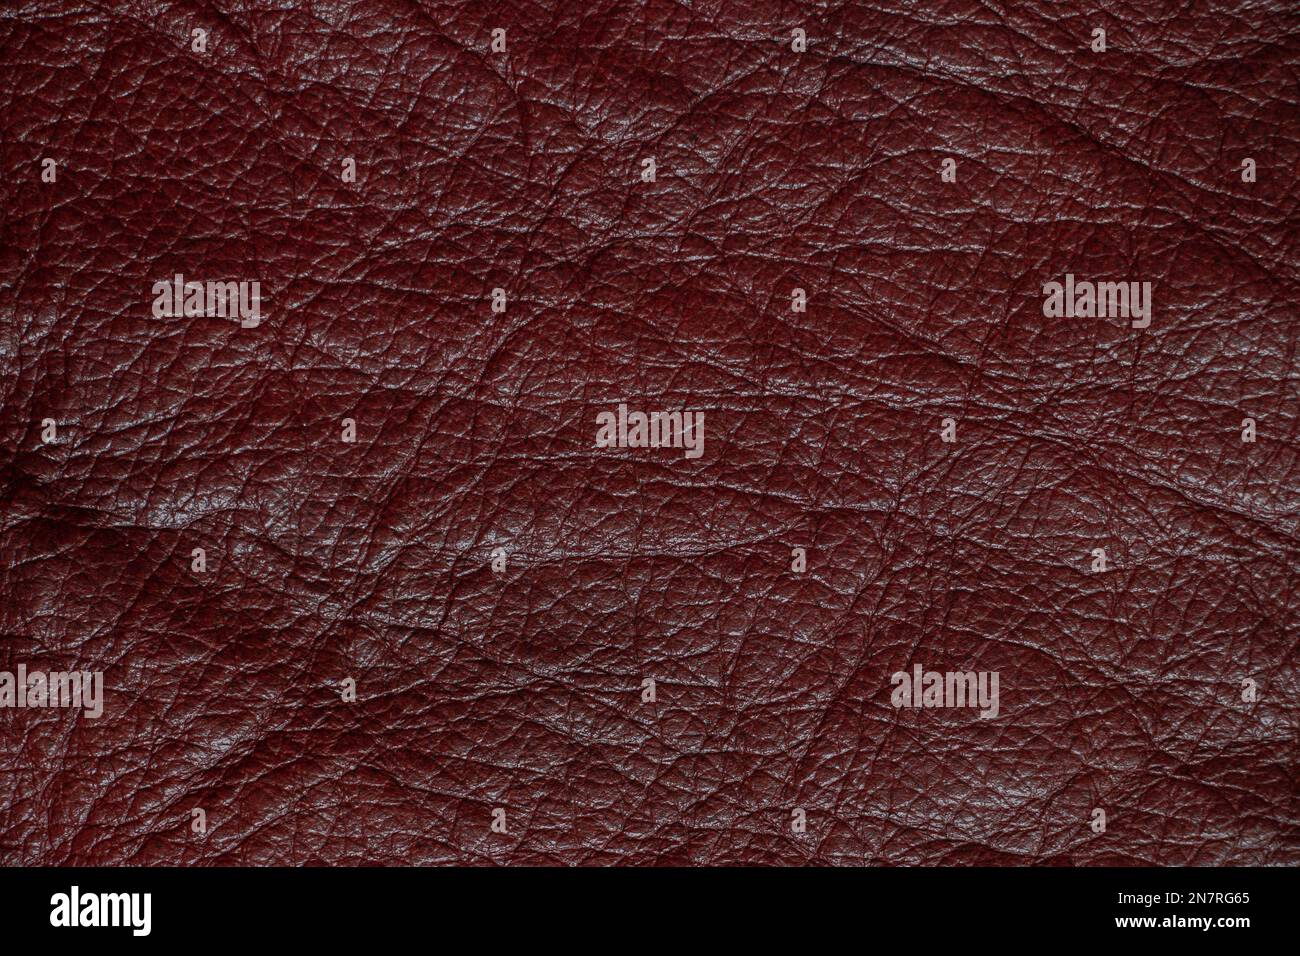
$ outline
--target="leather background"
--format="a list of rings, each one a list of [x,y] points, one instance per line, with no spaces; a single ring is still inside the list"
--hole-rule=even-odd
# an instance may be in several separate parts
[[[0,14],[3,104],[0,381],[0,667],[104,669],[107,713],[97,722],[66,711],[0,710],[0,861],[12,864],[512,863],[1293,864],[1300,861],[1297,790],[1297,340],[1300,14],[1285,0],[1245,3],[732,3],[32,3],[19,0]],[[596,413],[618,404],[707,410],[705,456],[593,449]],[[1066,273],[1155,282],[1152,328],[1101,319],[1043,319],[1041,285]],[[888,675],[912,666],[1000,671],[1002,717],[985,721],[969,710],[894,710]],[[190,278],[261,280],[263,322],[153,318],[151,284],[178,271]],[[193,26],[212,31],[206,56],[188,49]],[[1107,548],[1113,571],[1089,573],[1094,547]],[[494,26],[509,30],[506,55],[487,52]],[[793,546],[809,548],[808,573],[789,572]],[[1108,53],[1087,50],[1095,25],[1108,28]],[[958,183],[940,183],[942,157],[958,158]],[[507,808],[508,834],[490,833],[491,808]],[[945,416],[958,418],[959,443],[939,443]],[[44,417],[61,422],[57,445],[39,441]],[[190,573],[191,548],[208,549],[208,573]],[[658,703],[640,703],[641,678],[657,678]],[[1258,419],[1259,442],[1240,442],[1242,417]],[[808,313],[790,313],[792,287],[808,290]],[[351,675],[361,699],[343,705],[337,685]],[[209,833],[190,832],[191,808],[206,808]],[[511,295],[505,316],[488,309],[495,286]],[[790,28],[808,30],[808,52],[790,52]],[[44,156],[59,160],[57,183],[39,182]],[[493,548],[509,549],[507,574],[488,569]],[[807,809],[808,833],[790,833],[793,807]],[[1259,702],[1242,703],[1242,678],[1259,681]],[[338,440],[343,418],[358,420],[357,443]],[[1107,810],[1107,833],[1088,829],[1091,808]],[[644,156],[657,158],[657,182],[639,181]],[[1258,183],[1239,178],[1243,157],[1258,160]],[[338,176],[345,156],[357,158],[355,185]]]

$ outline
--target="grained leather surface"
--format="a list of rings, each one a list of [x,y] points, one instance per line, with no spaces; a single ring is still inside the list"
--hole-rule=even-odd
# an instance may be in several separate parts
[[[0,709],[0,862],[12,864],[806,864],[1294,864],[1300,861],[1297,790],[1298,223],[1300,15],[1285,0],[1140,4],[699,2],[81,4],[16,2],[0,14],[4,113],[0,293],[0,666],[103,671],[105,712]],[[706,454],[594,447],[596,414],[619,406],[706,411]],[[1043,316],[1043,285],[1066,274],[1153,282],[1153,322]],[[915,666],[1001,674],[1001,713],[894,708],[889,676]],[[151,285],[174,276],[261,282],[262,322],[153,316]]]

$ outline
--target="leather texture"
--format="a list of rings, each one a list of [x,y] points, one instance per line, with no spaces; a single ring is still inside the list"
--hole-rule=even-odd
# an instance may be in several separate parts
[[[0,16],[3,81],[0,667],[102,670],[105,713],[0,709],[0,862],[11,864],[1294,864],[1300,861],[1296,632],[1300,623],[1297,341],[1300,10],[1284,0],[1139,4],[699,2],[76,4],[16,2]],[[617,407],[705,410],[706,454],[595,447],[596,414]],[[1043,316],[1043,284],[1066,275],[1153,282],[1153,323]],[[261,282],[261,323],[151,314],[152,284],[174,276]],[[924,668],[1000,673],[1001,713],[893,707],[890,676]]]

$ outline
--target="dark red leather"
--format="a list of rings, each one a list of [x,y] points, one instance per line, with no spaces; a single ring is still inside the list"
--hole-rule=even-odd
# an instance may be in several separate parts
[[[3,80],[1,665],[104,671],[104,718],[61,710],[0,710],[0,862],[28,864],[501,863],[1293,864],[1300,861],[1297,790],[1298,221],[1300,17],[1293,3],[1064,4],[446,3],[188,5],[20,3],[0,17]],[[707,412],[705,455],[593,448],[596,414],[619,405]],[[1153,324],[1044,317],[1042,285],[1066,274],[1153,282]],[[1001,714],[893,708],[889,675],[913,666],[1001,673]],[[151,284],[175,275],[261,281],[262,323],[152,316]],[[191,29],[210,30],[207,54],[192,52]],[[1091,549],[1106,548],[1111,570],[1091,572]],[[808,548],[808,572],[791,572],[793,547]],[[1108,30],[1107,52],[1089,50],[1093,26]],[[489,52],[494,27],[507,29],[507,53]],[[1258,442],[1241,442],[1242,418],[1258,421]],[[207,549],[207,573],[191,572],[193,548]]]

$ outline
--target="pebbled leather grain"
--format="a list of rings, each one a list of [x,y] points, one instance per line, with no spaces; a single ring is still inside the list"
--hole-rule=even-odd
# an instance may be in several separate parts
[[[0,234],[0,667],[103,670],[106,714],[0,709],[0,862],[11,864],[1292,864],[1299,863],[1296,634],[1300,622],[1297,345],[1300,14],[1289,2],[1114,4],[1095,10],[1055,3],[575,3],[77,4],[17,2],[0,14],[4,216]],[[619,404],[707,412],[706,455],[592,447],[596,414]],[[1042,316],[1042,285],[1067,273],[1154,283],[1153,325]],[[1001,673],[1001,714],[893,708],[889,675],[914,665]],[[262,323],[152,316],[152,283],[174,276],[261,282]],[[1107,52],[1088,49],[1093,26],[1108,30]],[[1105,548],[1111,569],[1092,573],[1092,549]],[[207,53],[191,50],[192,29],[209,30]]]

